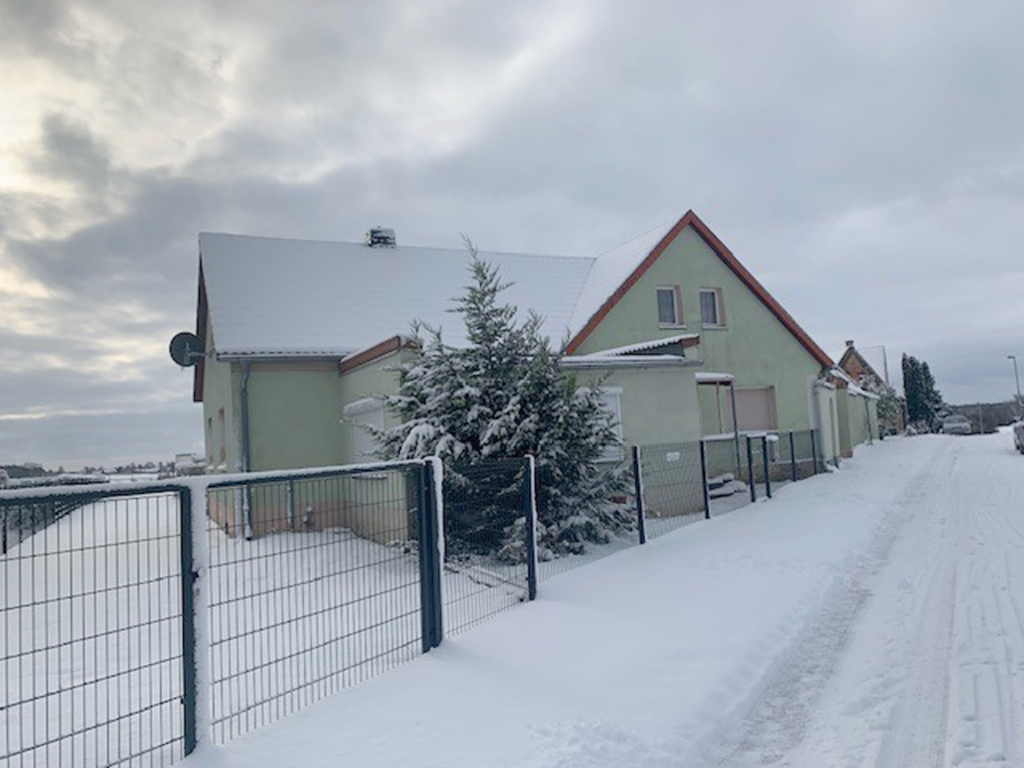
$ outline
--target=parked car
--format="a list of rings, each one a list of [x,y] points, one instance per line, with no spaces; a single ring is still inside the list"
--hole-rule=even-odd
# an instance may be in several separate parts
[[[1020,420],[1013,424],[1013,430],[1015,446],[1020,453],[1024,453],[1024,419]]]
[[[957,434],[962,435],[971,434],[972,430],[971,423],[965,416],[958,414],[953,414],[943,419],[942,430],[943,434]]]

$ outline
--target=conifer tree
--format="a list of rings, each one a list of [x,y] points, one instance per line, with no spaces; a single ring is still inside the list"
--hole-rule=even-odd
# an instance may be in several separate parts
[[[463,349],[446,344],[439,329],[414,324],[414,332],[422,338],[418,358],[397,367],[399,391],[383,398],[385,407],[400,418],[401,424],[386,431],[368,427],[380,443],[379,458],[404,459],[437,456],[445,462],[446,481],[463,495],[475,493],[467,469],[487,460],[534,456],[536,461],[538,513],[541,525],[538,535],[544,553],[582,552],[585,542],[605,543],[610,532],[631,525],[629,518],[609,503],[610,497],[625,490],[625,475],[621,469],[605,470],[596,463],[606,448],[618,441],[610,416],[603,407],[600,387],[581,388],[560,366],[561,353],[551,349],[548,339],[541,334],[541,319],[532,312],[522,324],[516,324],[516,307],[498,301],[507,284],[501,282],[497,269],[481,260],[469,241],[471,283],[451,311],[461,315],[468,343]],[[466,525],[467,534],[459,544],[479,550],[500,537],[503,517],[483,503]]]

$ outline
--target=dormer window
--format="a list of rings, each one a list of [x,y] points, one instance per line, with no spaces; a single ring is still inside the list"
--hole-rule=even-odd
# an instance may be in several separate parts
[[[658,286],[657,291],[658,321],[660,327],[682,327],[683,321],[681,299],[679,286]]]

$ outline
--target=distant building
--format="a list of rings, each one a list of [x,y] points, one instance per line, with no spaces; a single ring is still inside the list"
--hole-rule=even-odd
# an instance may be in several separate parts
[[[838,366],[861,388],[879,395],[884,394],[890,386],[888,382],[856,347],[853,340],[847,340],[845,349]],[[905,403],[903,398],[898,398],[901,406],[897,414],[883,420],[880,426],[885,434],[895,434],[903,431],[906,425],[905,412]]]

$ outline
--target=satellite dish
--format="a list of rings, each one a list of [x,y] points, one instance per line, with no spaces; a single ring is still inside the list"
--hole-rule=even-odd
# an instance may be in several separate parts
[[[173,337],[169,346],[170,356],[174,362],[183,367],[189,367],[195,364],[197,360],[203,358],[205,353],[204,344],[195,334],[188,332],[180,332]]]

